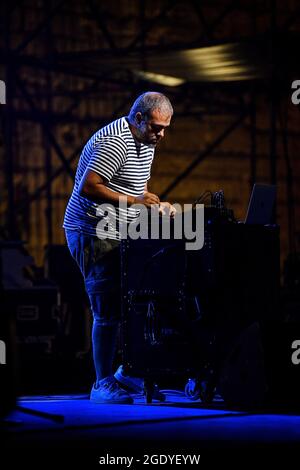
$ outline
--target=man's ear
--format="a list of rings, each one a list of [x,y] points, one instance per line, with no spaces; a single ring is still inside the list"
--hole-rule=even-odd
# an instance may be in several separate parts
[[[143,119],[142,114],[141,112],[137,112],[135,116],[135,120],[138,125],[141,124],[141,123]]]

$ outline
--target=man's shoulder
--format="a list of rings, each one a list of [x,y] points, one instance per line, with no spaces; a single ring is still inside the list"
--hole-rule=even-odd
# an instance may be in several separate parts
[[[102,142],[115,142],[126,146],[129,135],[128,132],[130,132],[128,124],[125,117],[120,118],[111,122],[97,131],[91,138],[92,144],[94,146]]]
[[[102,136],[110,136],[123,137],[127,135],[130,131],[128,123],[126,119],[126,117],[121,117],[109,123],[103,127],[98,131]]]

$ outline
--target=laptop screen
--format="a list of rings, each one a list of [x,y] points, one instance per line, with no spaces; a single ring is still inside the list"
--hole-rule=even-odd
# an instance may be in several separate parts
[[[249,203],[245,220],[245,224],[259,224],[264,225],[272,223],[272,217],[276,194],[276,185],[254,184],[251,195]]]

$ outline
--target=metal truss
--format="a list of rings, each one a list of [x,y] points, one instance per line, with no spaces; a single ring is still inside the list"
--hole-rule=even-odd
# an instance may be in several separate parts
[[[98,93],[105,87],[124,96],[124,100],[115,109],[112,118],[123,111],[140,89],[145,88],[146,82],[138,79],[126,68],[113,73],[109,70],[99,70],[99,64],[106,56],[118,63],[119,59],[135,54],[139,57],[143,67],[147,68],[148,58],[152,54],[219,44],[235,38],[224,37],[220,40],[220,28],[230,15],[237,15],[241,10],[248,15],[254,39],[257,33],[256,16],[267,11],[270,18],[270,46],[272,55],[278,30],[276,2],[271,0],[263,2],[258,0],[250,2],[228,1],[216,2],[216,14],[207,16],[212,2],[192,0],[169,0],[161,1],[153,16],[147,13],[147,3],[142,0],[136,2],[139,18],[139,31],[132,31],[132,39],[121,48],[114,33],[111,29],[106,9],[107,4],[96,0],[80,1],[76,2],[82,9],[82,13],[100,33],[104,41],[99,49],[59,53],[55,50],[55,37],[52,26],[65,7],[72,8],[72,4],[69,0],[51,1],[44,0],[44,17],[27,36],[23,38],[14,49],[11,44],[11,26],[12,16],[27,5],[27,1],[6,2],[4,22],[4,47],[1,51],[1,62],[6,68],[6,80],[12,84],[8,94],[8,104],[5,113],[6,183],[8,194],[8,210],[7,227],[10,238],[15,237],[14,218],[16,212],[22,212],[45,191],[48,195],[48,242],[52,241],[51,222],[51,185],[56,178],[65,173],[74,178],[73,162],[78,156],[81,146],[66,155],[56,136],[54,127],[57,123],[88,122],[103,123],[104,117],[95,115],[84,117],[78,115],[77,111],[83,99]],[[250,185],[256,180],[256,102],[257,86],[252,80],[239,86],[239,90],[250,95],[250,100],[246,107],[242,99],[232,102],[233,91],[227,84],[219,83],[213,85],[194,83],[188,83],[177,89],[159,86],[160,90],[166,90],[178,107],[178,116],[198,115],[197,105],[204,102],[209,88],[210,97],[207,113],[212,113],[221,109],[233,118],[229,125],[185,170],[174,179],[162,193],[163,198],[172,190],[198,165],[214,151],[244,120],[247,115],[250,119],[251,167]],[[17,209],[14,204],[14,158],[13,141],[14,123],[20,120],[28,120],[40,125],[47,145],[45,153],[46,169],[46,182],[39,187]],[[172,12],[184,4],[198,20],[199,30],[193,40],[176,40],[168,41],[157,35],[157,44],[149,43],[148,38],[162,24],[172,27]],[[271,183],[277,182],[277,123],[276,76],[271,76],[269,100],[270,108],[270,165]],[[50,77],[55,72],[67,77],[77,77],[83,86],[77,91],[71,91],[68,86],[59,92],[70,100],[68,105],[58,112],[54,110],[51,103],[57,94]],[[30,89],[23,77],[25,68],[30,68],[35,75],[46,74],[49,89],[35,92]],[[45,54],[37,57],[28,52],[29,44],[42,38]],[[299,15],[299,8],[295,14],[287,17],[281,29],[285,31],[292,27]],[[53,170],[50,155],[50,149],[54,150],[61,163],[60,167]],[[27,105],[26,109],[15,108],[12,103],[17,96],[21,96]],[[48,102],[47,106],[40,107],[36,100]],[[79,65],[89,61],[89,68]],[[153,90],[158,87],[152,83]]]

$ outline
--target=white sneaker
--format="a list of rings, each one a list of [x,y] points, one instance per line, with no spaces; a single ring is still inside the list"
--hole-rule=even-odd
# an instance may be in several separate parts
[[[131,396],[126,391],[122,389],[116,381],[114,377],[107,377],[100,381],[99,381],[97,386],[94,384],[91,391],[90,397],[90,401],[94,403],[121,404],[132,404],[133,400]]]
[[[122,364],[117,370],[114,375],[114,377],[117,381],[119,383],[126,388],[129,392],[136,393],[144,393],[144,380],[140,378],[134,377],[124,374],[124,368]],[[154,384],[153,399],[161,401],[165,401],[166,397],[163,393],[159,391],[157,384]]]

